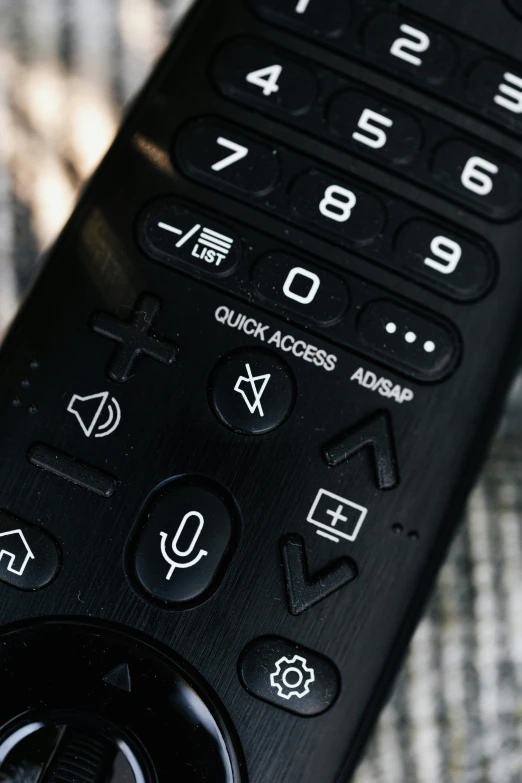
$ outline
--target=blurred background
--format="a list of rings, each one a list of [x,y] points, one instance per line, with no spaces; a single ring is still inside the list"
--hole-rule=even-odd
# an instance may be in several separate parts
[[[480,482],[472,496],[463,525],[442,572],[427,615],[416,634],[400,678],[354,781],[358,783],[522,783],[522,383],[516,382],[503,423]],[[40,253],[53,241],[72,209],[83,182],[90,175],[116,133],[123,108],[142,83],[155,59],[169,40],[173,25],[192,0],[0,0],[0,332],[9,322],[34,273]]]

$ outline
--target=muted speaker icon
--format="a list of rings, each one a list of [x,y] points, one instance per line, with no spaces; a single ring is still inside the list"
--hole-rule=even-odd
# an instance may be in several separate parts
[[[121,410],[118,401],[106,391],[84,397],[74,394],[68,406],[67,411],[75,416],[86,436],[100,438],[110,436],[118,427],[121,420]]]

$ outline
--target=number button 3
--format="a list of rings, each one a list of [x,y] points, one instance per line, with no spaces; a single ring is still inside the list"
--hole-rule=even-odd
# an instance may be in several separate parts
[[[264,106],[268,103],[285,114],[301,115],[307,112],[314,103],[317,93],[317,85],[315,77],[310,71],[277,52],[253,39],[245,39],[227,44],[219,53],[215,62],[214,73],[218,87],[225,96],[241,102],[257,106]]]
[[[178,136],[175,153],[176,161],[181,171],[191,178],[240,194],[258,198],[268,194],[277,184],[280,174],[280,166],[277,154],[274,150],[240,131],[229,129],[212,120],[203,120],[184,127]]]

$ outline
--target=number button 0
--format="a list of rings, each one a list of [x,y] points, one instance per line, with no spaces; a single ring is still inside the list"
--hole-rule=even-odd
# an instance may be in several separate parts
[[[428,220],[414,220],[401,227],[395,241],[394,259],[397,266],[407,271],[409,275],[429,287],[437,290],[455,300],[464,301],[477,299],[487,291],[493,280],[495,268],[493,252],[486,246],[471,240]]]
[[[366,244],[374,240],[384,227],[386,220],[386,216],[384,208],[378,199],[357,187],[344,182],[334,180],[331,175],[315,170],[311,170],[300,176],[295,182],[291,192],[292,213],[298,221],[308,224],[311,222],[327,233],[336,235],[340,239]]]
[[[494,219],[502,220],[514,217],[522,207],[522,177],[516,166],[499,159],[487,152],[479,152],[466,142],[457,140],[443,143],[437,150],[432,163],[432,170],[435,180],[444,188],[454,193],[460,200],[464,200],[479,211]]]
[[[267,194],[275,187],[280,175],[280,166],[278,156],[274,150],[246,134],[220,125],[212,120],[203,120],[184,127],[178,136],[175,151],[176,162],[183,173],[192,178],[237,193],[254,197],[261,197]]]
[[[346,29],[351,16],[349,0],[252,0],[253,6],[262,17],[286,27],[296,29],[310,35],[321,37],[339,37]]]
[[[329,108],[328,119],[330,132],[344,145],[367,155],[378,155],[397,164],[409,162],[419,150],[422,144],[422,133],[419,123],[409,115],[372,97],[356,91],[341,93],[334,97]]]
[[[370,19],[364,30],[364,43],[368,52],[388,66],[398,70],[408,72],[417,78],[435,84],[443,83],[451,73],[456,63],[456,54],[453,46],[449,40],[441,34],[427,29],[416,22],[411,22],[397,14],[389,12],[382,12]]]
[[[314,75],[309,71],[268,46],[261,44],[254,39],[245,39],[227,44],[219,53],[215,63],[214,74],[218,86],[225,96],[241,102],[264,107],[268,105],[290,115],[301,115],[308,111],[314,103],[317,93],[317,84]]]
[[[299,259],[283,253],[275,253],[262,257],[255,265],[252,276],[255,291],[260,299],[275,305],[279,308],[297,313],[307,322],[327,326],[337,323],[343,316],[349,304],[349,299],[346,287],[343,281],[324,269],[317,268]]]

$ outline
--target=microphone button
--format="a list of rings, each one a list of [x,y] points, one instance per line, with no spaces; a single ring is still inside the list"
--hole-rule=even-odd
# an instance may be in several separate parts
[[[217,588],[232,556],[238,532],[238,515],[234,502],[222,488],[205,479],[194,477],[183,477],[162,484],[152,493],[140,514],[131,536],[129,570],[138,591],[167,608],[190,608],[204,600]]]

